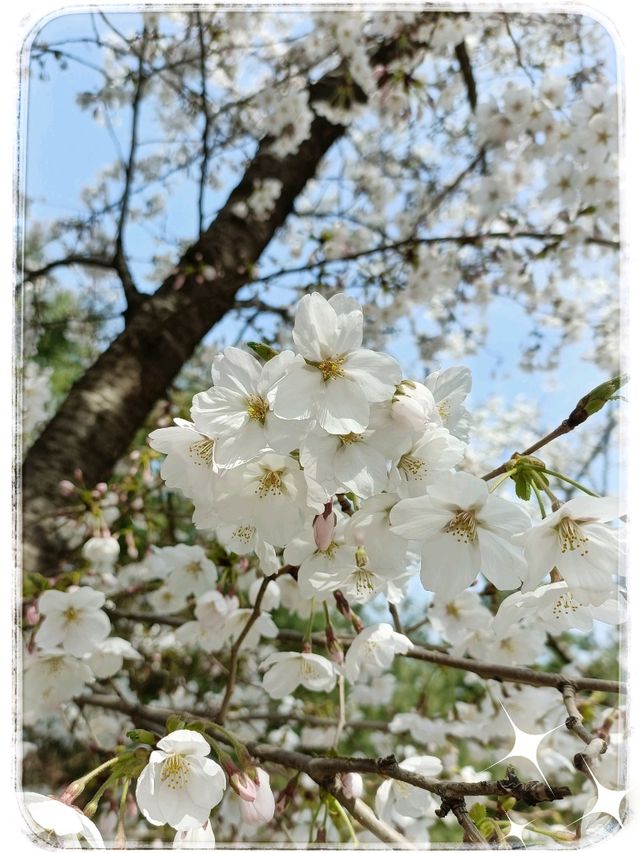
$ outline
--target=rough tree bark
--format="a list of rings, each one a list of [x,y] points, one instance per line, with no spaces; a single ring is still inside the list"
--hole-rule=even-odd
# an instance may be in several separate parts
[[[269,153],[269,139],[263,140],[240,181],[211,225],[185,253],[174,271],[154,294],[139,303],[127,317],[127,326],[73,387],[55,415],[29,451],[22,468],[21,487],[22,509],[22,569],[49,575],[58,572],[61,547],[54,524],[56,513],[64,504],[57,485],[69,476],[79,467],[88,486],[106,479],[123,454],[156,401],[162,396],[205,334],[234,306],[236,292],[251,279],[251,269],[291,211],[298,195],[316,172],[323,155],[344,132],[345,128],[318,116],[313,121],[310,137],[304,141],[297,152],[280,160]],[[271,214],[263,221],[238,217],[232,212],[236,204],[251,197],[254,181],[272,177],[282,182],[282,191]],[[348,83],[343,70],[329,73],[310,87],[310,101],[329,99]],[[406,36],[378,47],[371,59],[373,65],[384,65],[401,53],[415,50]],[[198,271],[205,265],[214,269],[215,279],[199,284]]]

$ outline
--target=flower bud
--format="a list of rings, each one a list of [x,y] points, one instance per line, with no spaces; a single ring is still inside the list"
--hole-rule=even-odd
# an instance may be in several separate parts
[[[82,780],[78,780],[68,785],[60,797],[60,801],[68,805],[69,805],[81,794],[85,787],[85,782]]]
[[[39,621],[39,611],[38,607],[37,602],[32,602],[26,606],[25,611],[25,620],[27,624],[31,626],[35,626]]]
[[[230,785],[243,801],[252,803],[256,800],[257,792],[255,783],[244,773],[236,772],[230,775],[229,781]]]
[[[333,500],[326,503],[322,514],[315,516],[313,523],[314,539],[317,548],[321,551],[326,551],[333,540],[336,522],[336,517],[333,511]]]
[[[358,798],[362,796],[364,786],[362,776],[357,773],[351,772],[343,775],[341,779],[341,788],[346,797],[353,799]]]
[[[256,795],[253,801],[249,801],[245,799],[241,799],[240,808],[244,823],[251,825],[260,825],[268,823],[274,817],[275,807],[275,799],[271,789],[269,776],[261,767],[255,768],[257,776],[257,783],[254,787]]]
[[[325,630],[326,646],[329,656],[334,663],[341,665],[344,661],[344,655],[341,643],[339,642],[331,625],[327,625]]]
[[[61,495],[68,497],[72,495],[76,491],[76,486],[70,481],[65,479],[60,481],[58,485],[58,489]]]

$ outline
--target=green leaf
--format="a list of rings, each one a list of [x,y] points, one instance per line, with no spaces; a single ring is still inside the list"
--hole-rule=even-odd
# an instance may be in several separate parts
[[[155,746],[157,741],[157,736],[150,731],[137,728],[139,729],[134,729],[127,732],[127,737],[131,740],[136,743],[149,744],[147,745]]]
[[[486,818],[486,807],[481,803],[475,803],[468,812],[472,820],[477,824]]]
[[[184,722],[181,718],[176,715],[171,715],[167,720],[165,725],[167,733],[171,733],[176,730],[180,729],[184,729],[186,727]]]
[[[514,477],[515,485],[515,492],[518,498],[527,502],[530,500],[532,490],[530,481],[526,473],[520,472]]]
[[[278,354],[278,351],[272,347],[262,342],[255,342],[247,342],[247,346],[261,359],[266,362],[270,360]]]

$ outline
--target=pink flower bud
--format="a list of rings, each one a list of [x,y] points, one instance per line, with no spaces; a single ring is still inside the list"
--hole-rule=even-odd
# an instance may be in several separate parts
[[[76,488],[74,484],[70,481],[65,479],[59,482],[58,488],[61,495],[66,496],[70,496],[74,493]]]
[[[255,787],[256,795],[253,803],[241,798],[240,807],[242,816],[245,823],[252,825],[259,825],[268,823],[273,818],[275,810],[275,799],[271,789],[269,775],[260,767],[256,768],[257,778],[257,784]]]
[[[350,799],[355,799],[361,797],[363,792],[363,780],[360,774],[351,772],[343,775],[341,779],[341,785],[343,793]]]
[[[333,502],[329,501],[325,506],[322,514],[316,516],[313,523],[314,537],[315,544],[320,551],[326,551],[332,542],[336,523],[336,517],[333,511]]]
[[[144,505],[144,502],[141,497],[136,497],[131,503],[131,509],[135,511],[139,511],[143,509]]]
[[[83,482],[84,476],[83,478],[83,473],[81,468],[77,467],[78,468],[75,468],[73,473],[74,479],[75,479],[80,482]]]
[[[25,609],[25,620],[29,626],[35,626],[39,621],[39,610],[36,602],[28,604]]]
[[[256,800],[257,794],[256,784],[244,773],[240,772],[235,772],[230,776],[229,781],[231,786],[244,802],[252,803]]]

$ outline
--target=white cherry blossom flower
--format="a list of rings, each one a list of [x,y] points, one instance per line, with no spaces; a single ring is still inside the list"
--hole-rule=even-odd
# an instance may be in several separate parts
[[[50,713],[62,704],[81,694],[86,685],[95,681],[94,675],[87,664],[72,656],[53,652],[41,654],[26,662],[23,686],[23,706],[26,719],[32,720]]]
[[[372,435],[371,431],[338,435],[327,434],[324,430],[317,429],[307,433],[300,445],[300,461],[306,478],[310,478],[324,488],[328,495],[351,491],[362,497],[369,497],[385,488],[388,477],[386,459],[371,441]]]
[[[87,540],[84,544],[82,550],[82,554],[97,570],[102,572],[112,570],[120,555],[120,546],[118,540],[112,536],[96,536]]]
[[[203,547],[196,545],[190,546],[181,543],[175,546],[166,547],[162,549],[162,556],[169,570],[166,579],[167,586],[178,595],[190,596],[189,595],[199,596],[213,589],[217,581],[217,570],[215,564],[207,557]]]
[[[400,366],[391,356],[360,348],[362,343],[363,323],[362,309],[356,301],[342,294],[337,294],[327,301],[317,292],[303,297],[298,304],[293,337],[299,354],[303,356],[305,363],[295,362],[276,389],[274,412],[284,419],[316,419],[322,428],[331,434],[344,435],[363,432],[368,427],[371,403],[381,402],[391,397],[401,377]]]
[[[467,409],[463,406],[463,402],[470,391],[472,382],[470,369],[464,367],[453,367],[442,370],[434,371],[428,375],[425,381],[426,387],[432,392],[436,407],[442,423],[452,434],[463,441],[467,441],[471,424],[471,417]]]
[[[143,659],[138,651],[134,649],[130,642],[120,637],[109,637],[101,643],[95,651],[85,658],[97,679],[107,678],[115,675],[122,669],[124,660],[139,660]]]
[[[493,630],[498,637],[503,637],[514,623],[523,621],[527,624],[537,620],[552,634],[560,634],[570,629],[575,629],[586,632],[592,631],[594,619],[610,624],[618,624],[624,620],[624,609],[622,600],[612,596],[600,605],[591,605],[577,600],[565,581],[543,585],[532,591],[526,592],[517,591],[503,600],[493,620]]]
[[[262,611],[251,627],[243,642],[243,647],[248,649],[255,648],[259,643],[262,636],[273,640],[278,634],[278,629],[270,614]],[[232,643],[236,641],[244,629],[253,612],[253,608],[239,608],[230,613],[221,632],[222,641],[228,640]]]
[[[477,593],[467,589],[451,599],[439,595],[435,596],[429,611],[429,619],[435,630],[439,632],[444,639],[451,643],[458,643],[462,635],[478,629],[487,630],[491,623],[491,613],[482,603]]]
[[[214,456],[215,438],[205,432],[201,432],[189,421],[179,418],[174,419],[175,426],[156,429],[148,435],[149,444],[153,449],[166,455],[162,463],[160,473],[167,486],[181,490],[186,497],[192,498],[209,492],[213,489],[215,481],[213,475],[218,469]]]
[[[269,452],[265,452],[246,464],[226,472],[220,483],[218,498],[220,514],[230,522],[242,521],[254,526],[256,534],[273,546],[285,546],[303,525],[307,517],[310,521],[313,513],[305,506],[306,494],[306,484],[298,462],[290,457]]]
[[[41,841],[48,846],[82,848],[81,839],[92,849],[105,849],[103,838],[94,823],[79,809],[54,798],[33,792],[25,792],[20,796],[25,807],[30,827]],[[54,839],[57,843],[53,844]]]
[[[519,549],[511,543],[511,537],[530,526],[530,517],[523,508],[489,493],[487,485],[483,480],[463,472],[445,473],[428,490],[427,495],[401,500],[391,511],[392,529],[399,535],[409,539],[423,541],[421,577],[424,587],[451,599],[472,583],[480,571],[499,589],[512,589],[518,586],[525,573],[525,563]]]
[[[497,664],[513,665],[532,664],[545,652],[547,635],[541,623],[531,624],[514,623],[498,637],[493,630],[475,632],[473,642],[468,645],[466,650],[468,654],[482,660],[489,660]]]
[[[598,605],[603,603],[614,594],[613,576],[618,570],[620,550],[618,533],[613,529],[606,527],[604,523],[620,517],[621,511],[617,499],[610,497],[599,498],[582,495],[567,502],[537,525],[515,537],[513,541],[523,546],[527,563],[527,575],[521,591],[526,592],[533,590],[553,568],[557,569],[570,588],[572,595],[581,603]]]
[[[171,614],[176,613],[184,609],[187,605],[187,593],[165,583],[147,595],[147,600],[153,611],[159,614]]]
[[[64,592],[57,590],[47,590],[39,597],[39,611],[46,618],[39,628],[37,636],[38,646],[48,650],[60,645],[68,653],[80,657],[99,646],[108,635],[111,629],[109,618],[101,609],[105,602],[105,593],[86,587],[82,587]]]
[[[461,441],[450,434],[446,428],[433,427],[416,436],[406,449],[401,446],[389,482],[390,490],[396,491],[400,497],[413,497],[425,494],[427,486],[435,482],[443,471],[448,471],[460,463],[464,458],[465,446]]]
[[[295,353],[284,351],[263,364],[253,355],[235,347],[228,347],[215,359],[212,371],[214,386],[194,396],[191,414],[197,429],[217,436],[214,455],[217,464],[226,466],[249,461],[267,447],[286,454],[298,445],[301,429],[301,425],[278,418],[272,413],[276,387],[296,360]]]
[[[382,623],[375,625],[369,626],[357,634],[347,651],[345,658],[345,672],[347,679],[351,682],[355,682],[363,676],[378,675],[392,665],[395,654],[405,654],[413,648],[413,644],[406,636],[394,631],[390,624]]]
[[[397,495],[385,493],[373,496],[363,501],[360,507],[348,520],[345,527],[345,542],[366,548],[369,568],[386,573],[401,573],[406,566],[408,545],[407,541],[392,530],[390,516],[399,499]]]
[[[425,790],[394,779],[387,779],[381,784],[376,793],[375,802],[375,812],[382,821],[393,823],[397,816],[413,818],[419,818],[424,816],[431,803],[431,794]],[[399,768],[430,777],[436,777],[443,771],[442,763],[439,758],[432,756],[412,756],[399,763]]]
[[[441,425],[441,421],[432,391],[425,384],[412,380],[403,380],[398,386],[391,401],[389,412],[393,421],[410,431],[422,431],[428,427]]]
[[[281,699],[291,694],[300,686],[315,692],[329,692],[334,688],[339,672],[335,664],[326,658],[310,652],[276,652],[268,657],[261,665],[261,669],[266,670],[262,684],[267,693],[274,699]]]
[[[199,828],[208,820],[211,809],[221,801],[226,785],[226,778],[223,770],[216,762],[209,758],[210,746],[200,733],[183,729],[175,731],[159,740],[156,749],[152,751],[148,763],[138,778],[136,789],[136,797],[138,805],[145,818],[154,825],[168,824],[180,831]]]
[[[270,544],[259,534],[255,524],[245,520],[238,523],[228,524],[221,524],[216,529],[216,538],[228,551],[241,555],[255,553],[258,558],[261,570],[266,574],[272,574],[280,568],[280,564],[275,552],[274,547]]]

